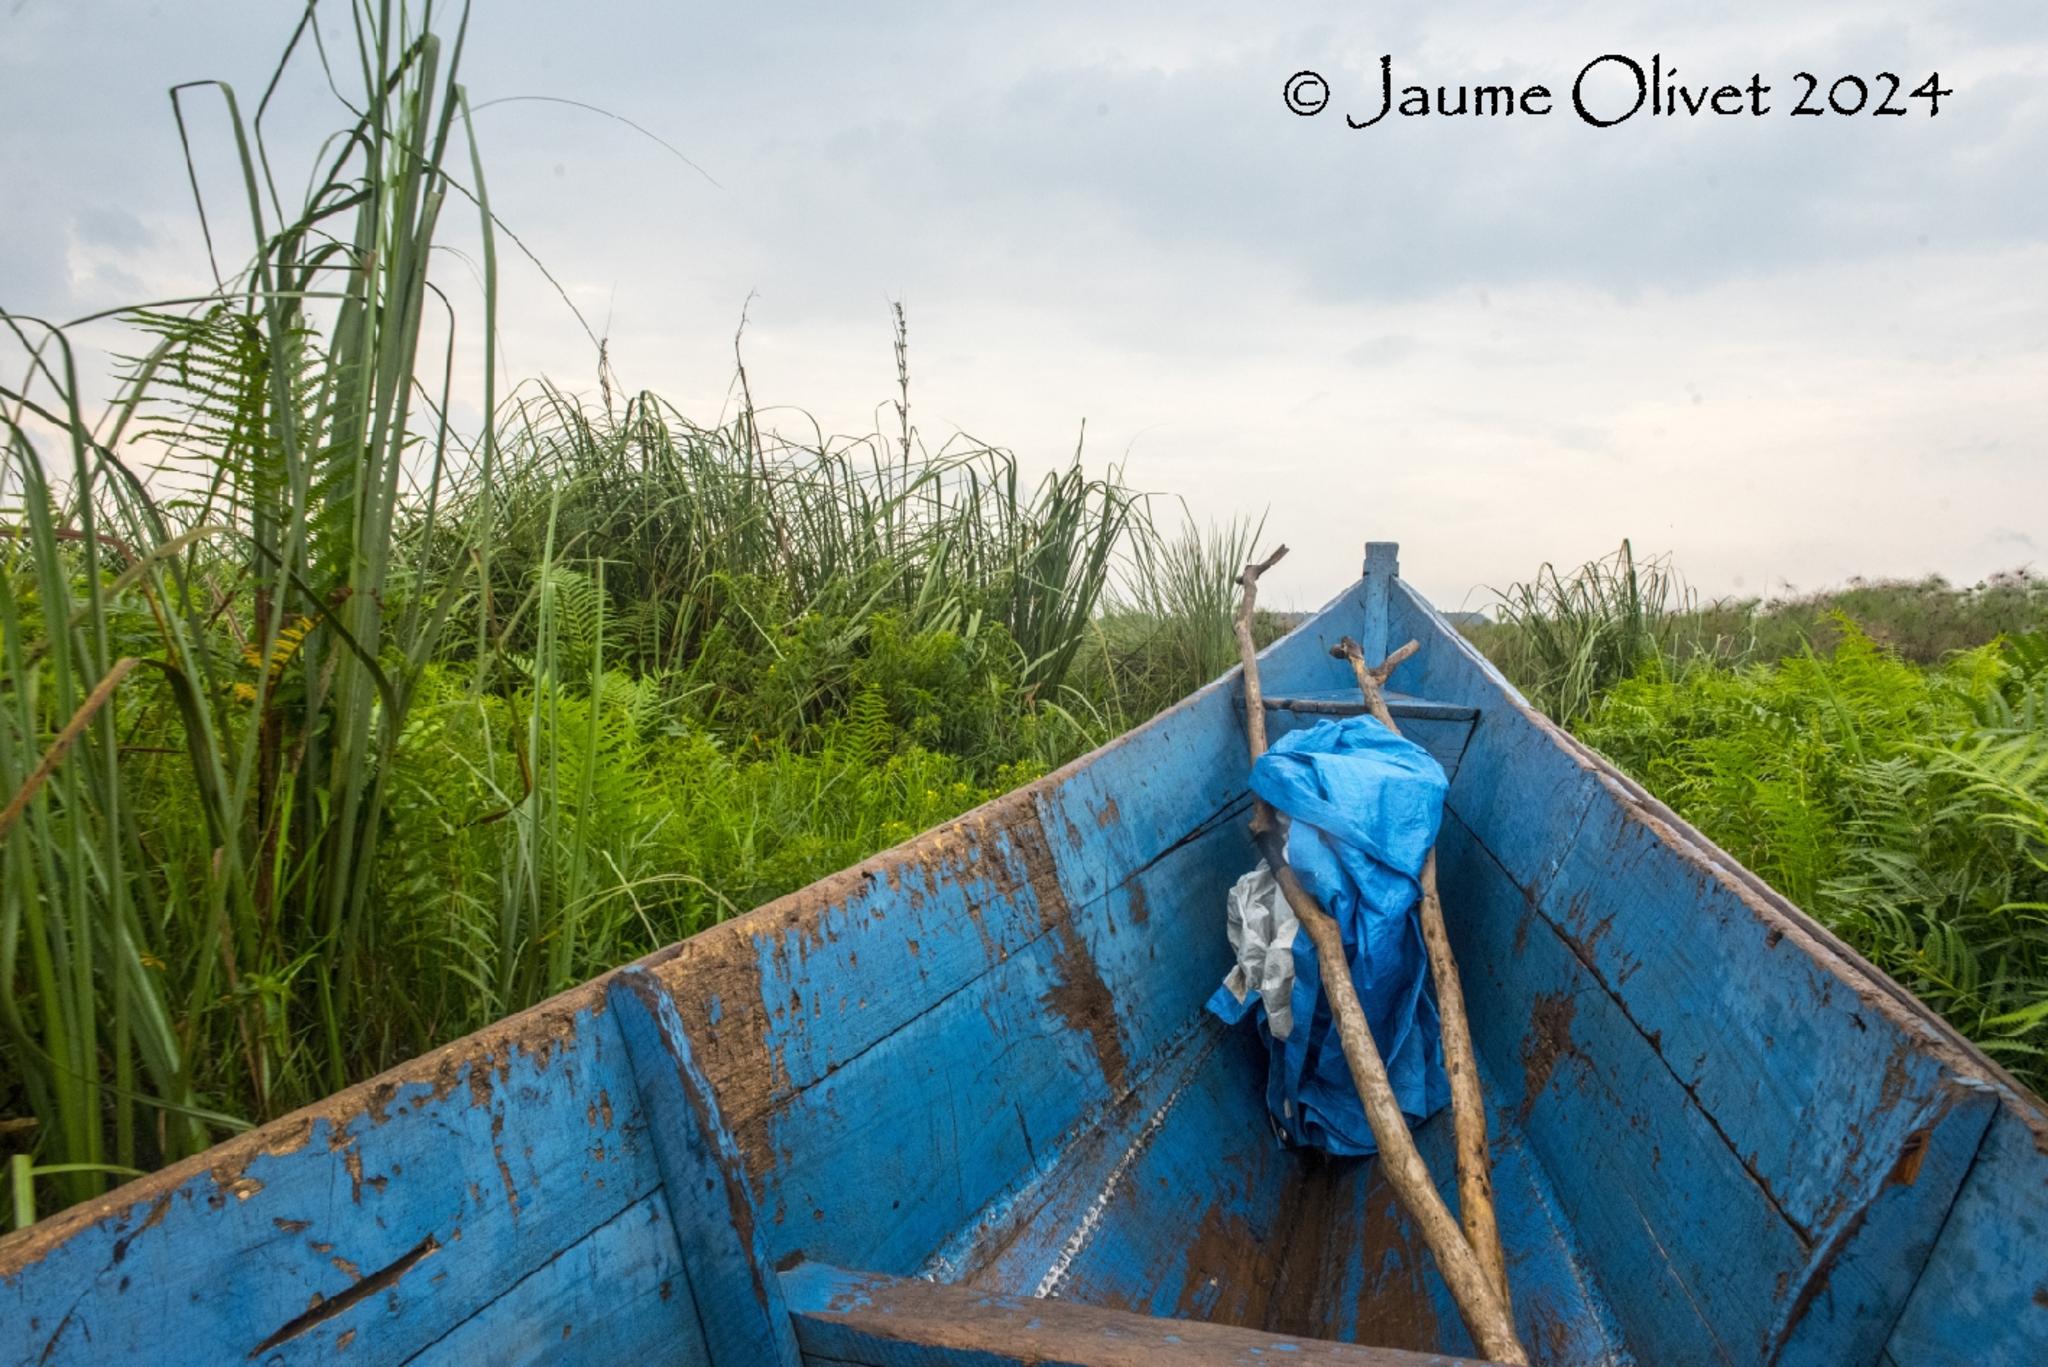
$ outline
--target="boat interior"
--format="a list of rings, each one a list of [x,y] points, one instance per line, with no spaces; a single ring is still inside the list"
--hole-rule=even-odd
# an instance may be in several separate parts
[[[375,1360],[643,1356],[709,1364],[1260,1361],[1413,1363],[1475,1356],[1447,1287],[1374,1162],[1285,1149],[1266,1118],[1264,1046],[1202,1010],[1232,960],[1223,929],[1224,890],[1252,865],[1241,688],[1234,673],[1098,753],[870,861],[0,1245],[0,1318],[22,1317],[21,1360],[84,1360],[127,1344],[164,1349],[130,1296],[174,1307],[192,1342],[279,1361],[346,1350]],[[1538,1363],[1915,1362],[1947,1359],[1964,1315],[1987,1362],[2038,1332],[2044,1299],[2017,1273],[2048,1229],[2040,1104],[1832,937],[1528,707],[1398,574],[1391,546],[1374,546],[1363,579],[1261,657],[1274,732],[1359,709],[1348,667],[1329,652],[1347,634],[1374,660],[1412,637],[1423,649],[1393,675],[1393,713],[1451,777],[1438,869],[1490,1109],[1493,1171],[1517,1328]],[[1455,1209],[1449,1112],[1417,1128],[1420,1149]]]

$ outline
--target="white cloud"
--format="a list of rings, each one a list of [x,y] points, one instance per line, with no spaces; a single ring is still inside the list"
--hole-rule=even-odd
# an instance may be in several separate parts
[[[1473,4],[1386,16],[1354,4],[1030,7],[591,5],[569,26],[552,4],[479,5],[464,68],[475,99],[535,93],[588,101],[644,124],[716,177],[720,190],[620,123],[554,104],[504,104],[479,114],[494,203],[609,338],[621,373],[707,415],[725,402],[738,309],[756,289],[747,355],[757,397],[808,407],[830,428],[866,430],[894,388],[884,301],[901,295],[910,309],[915,404],[928,437],[955,423],[1047,464],[1065,457],[1085,416],[1092,450],[1212,517],[1270,505],[1269,532],[1296,546],[1273,588],[1307,605],[1352,571],[1365,536],[1403,538],[1410,573],[1442,600],[1619,542],[1669,549],[1708,590],[1938,569],[1968,579],[2033,552],[2010,536],[2018,508],[2048,507],[2042,369],[2047,337],[2048,10],[2026,0],[1948,5],[1935,15],[1903,3],[1727,4],[1682,14],[1617,3]],[[0,300],[61,315],[101,305],[118,285],[171,294],[207,280],[163,89],[174,80],[226,74],[251,103],[290,24],[260,2],[160,9],[30,3],[5,62],[0,182],[26,190],[0,203]],[[1303,121],[1280,107],[1284,76],[1312,65],[1349,101],[1386,51],[1418,80],[1541,79],[1561,93],[1584,60],[1608,50],[1665,54],[1688,79],[1765,73],[1784,95],[1792,70],[1940,72],[1955,91],[1939,119],[1634,122],[1602,133],[1569,118],[1346,129],[1337,110]],[[588,384],[595,359],[550,286],[505,253],[505,354],[515,370]],[[295,182],[333,111],[309,66],[274,119]],[[216,115],[202,115],[203,168],[216,201],[232,189]],[[475,285],[453,259],[443,279],[459,297]],[[474,239],[451,207],[449,242]]]

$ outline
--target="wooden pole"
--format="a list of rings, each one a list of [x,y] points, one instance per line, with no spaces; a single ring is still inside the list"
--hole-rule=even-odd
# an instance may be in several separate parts
[[[1436,853],[1432,847],[1421,874],[1421,924],[1438,996],[1447,1072],[1451,1086],[1461,1223],[1466,1239],[1485,1268],[1504,1308],[1513,1313],[1491,1182],[1487,1118],[1458,969],[1448,939],[1437,882]],[[1383,688],[1393,669],[1419,649],[1412,639],[1374,669],[1366,667],[1360,645],[1346,636],[1330,653],[1349,660],[1371,714],[1398,737],[1400,732],[1385,701]]]
[[[1251,830],[1285,897],[1314,946],[1348,1066],[1378,1148],[1381,1169],[1397,1199],[1422,1234],[1481,1353],[1498,1362],[1523,1367],[1530,1361],[1487,1271],[1446,1206],[1416,1148],[1351,980],[1338,926],[1290,870],[1271,807],[1255,797]],[[1239,580],[1242,592],[1234,624],[1242,661],[1247,733],[1253,763],[1266,750],[1266,727],[1252,628],[1258,578],[1287,552],[1284,546],[1262,562],[1248,565]]]

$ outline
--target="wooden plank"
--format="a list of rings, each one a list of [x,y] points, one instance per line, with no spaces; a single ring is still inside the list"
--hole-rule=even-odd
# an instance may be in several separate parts
[[[1933,1367],[1943,1364],[2036,1364],[2048,1360],[2048,1127],[2036,1098],[2004,1096],[1919,1281],[1888,1341],[1887,1352],[1899,1364]]]
[[[631,1061],[672,1213],[679,1213],[674,1228],[711,1367],[798,1366],[799,1357],[778,1280],[768,1264],[743,1163],[719,1115],[717,1100],[696,1064],[672,1000],[650,973],[631,967],[612,978],[607,995]]]
[[[913,1272],[994,1201],[1031,1181],[1069,1139],[1135,1086],[1160,1044],[1196,1016],[1230,959],[1221,929],[1220,880],[1239,871],[1248,857],[1244,834],[1233,825],[1216,827],[1086,908],[1066,909],[1040,935],[971,983],[933,1001],[923,1015],[861,1048],[826,1079],[778,1101],[757,1127],[764,1156],[753,1167],[770,1259],[797,1255],[894,1272]],[[833,947],[866,963],[910,958],[881,922]],[[840,1017],[824,1016],[820,1029],[839,1029]]]
[[[1293,711],[1310,715],[1347,717],[1367,714],[1370,710],[1355,687],[1280,697],[1266,695],[1262,700],[1267,711]],[[1419,698],[1399,693],[1389,693],[1384,696],[1389,711],[1399,723],[1410,719],[1472,722],[1478,718],[1480,710],[1470,705]]]
[[[1988,1087],[1961,1087],[1914,1132],[1887,1173],[1868,1176],[1846,1217],[1832,1222],[1803,1274],[1781,1299],[1774,1362],[1825,1367],[1840,1363],[1873,1361],[1884,1347],[1915,1288],[1998,1106],[1996,1094]]]
[[[1513,1105],[1515,1122],[1541,1162],[1564,1220],[1639,1359],[1660,1363],[1759,1359],[1769,1345],[1780,1278],[1788,1284],[1808,1264],[1808,1248],[1622,1008],[1452,813],[1439,841],[1439,867],[1447,917],[1472,1013],[1475,1042],[1500,1103]]]
[[[1604,995],[1671,1071],[1700,1122],[1728,1149],[1808,1252],[1763,1299],[1775,1323],[1756,1348],[1791,1361],[1868,1360],[1911,1292],[1937,1226],[1968,1166],[2000,1083],[1944,1025],[1679,821],[1542,719],[1513,704],[1512,692],[1464,645],[1439,633],[1417,686],[1443,698],[1479,700],[1487,715],[1466,754],[1466,782],[1454,783],[1449,804],[1533,909]],[[1704,1240],[1696,1250],[1659,1231],[1669,1257],[1696,1278],[1717,1252]],[[1423,629],[1441,619],[1411,594],[1397,610]],[[1513,915],[1513,895],[1502,894],[1495,910]],[[1461,909],[1446,896],[1456,935]],[[1489,688],[1509,706],[1485,705]]]
[[[430,1364],[519,1364],[570,1361],[665,1361],[683,1367],[710,1367],[664,1192],[656,1190],[548,1261],[411,1361]],[[379,1360],[379,1344],[352,1345],[349,1360]]]
[[[1390,626],[1390,594],[1399,572],[1399,546],[1392,542],[1367,542],[1362,574],[1363,592],[1363,619],[1358,639],[1368,662],[1375,665],[1406,638],[1395,639]]]
[[[1946,1112],[1955,1098],[1957,1057],[1895,1008],[1888,994],[1837,969],[1707,860],[1682,854],[1664,824],[1631,805],[1610,799],[1594,804],[1539,910],[1609,991],[1804,1236],[1821,1245],[1904,1158],[1936,1112]]]
[[[584,988],[71,1211],[0,1243],[0,1360],[29,1363],[96,1362],[130,1356],[169,1363],[327,1356],[347,1347],[365,1361],[398,1361],[434,1343],[550,1260],[649,1195],[660,1182],[624,1055],[596,988]]]
[[[1253,1367],[1278,1361],[1305,1367],[1449,1367],[1472,1360],[1275,1335],[1232,1327],[1136,1315],[1069,1302],[1015,1297],[926,1282],[847,1272],[807,1263],[782,1274],[806,1361],[856,1363],[871,1367],[993,1367],[997,1364],[1071,1364],[1075,1367]]]

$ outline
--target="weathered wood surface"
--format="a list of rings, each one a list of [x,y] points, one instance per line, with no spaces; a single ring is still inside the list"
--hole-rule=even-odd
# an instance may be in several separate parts
[[[1046,1301],[803,1263],[782,1275],[807,1364],[861,1364],[865,1367],[996,1367],[1000,1364],[1042,1364],[1046,1367],[1255,1367],[1283,1362],[1294,1367],[1454,1367],[1474,1360],[1274,1335],[1234,1327],[1146,1316],[1066,1302]]]
[[[1410,589],[1396,586],[1392,634],[1430,634],[1459,648],[1426,652],[1403,677],[1405,688],[1486,709],[1450,793],[1444,858],[1461,962],[1488,965],[1492,1003],[1480,1045],[1493,1071],[1524,1078],[1517,1118],[1551,1174],[1565,1214],[1637,1352],[1657,1361],[1874,1361],[1940,1241],[1989,1256],[2007,1284],[2048,1281],[2048,1249],[2002,1236],[1994,1223],[1955,1219],[1993,1116],[2040,1116],[2039,1104],[1821,927],[1775,896],[1712,845],[1533,712]],[[1999,1327],[1997,1342],[2048,1346],[2048,1296]]]
[[[2021,1367],[2048,1361],[2048,1126],[2034,1109],[2003,1099],[1926,1266],[1887,1343],[1888,1360],[1902,1367],[1924,1364],[1994,1364]]]
[[[1208,1022],[1192,1031],[1170,1064],[1145,1080],[1112,1122],[1076,1141],[1042,1180],[989,1211],[923,1272],[990,1291],[1013,1289],[1146,1314],[1217,1321],[1271,1332],[1467,1354],[1474,1351],[1433,1261],[1372,1165],[1282,1150],[1262,1125],[1247,1124],[1243,1098],[1264,1086],[1264,1054],[1253,1039]],[[1610,1315],[1578,1268],[1542,1173],[1529,1151],[1504,1132],[1494,1158],[1522,1337],[1549,1360],[1591,1364],[1626,1361]],[[1456,1196],[1447,1116],[1419,1129],[1416,1141],[1448,1201]]]
[[[321,1104],[0,1241],[0,1356],[22,1362],[296,1360],[348,1352],[364,1362],[398,1361],[435,1346],[510,1292],[522,1300],[539,1292],[562,1255],[588,1257],[624,1276],[628,1291],[662,1268],[667,1215],[649,1213],[661,1181],[625,1055],[595,986],[567,995]],[[661,1276],[632,1327],[644,1344],[672,1340],[690,1320]],[[570,1330],[587,1315],[609,1320],[617,1306],[588,1297],[560,1304]]]
[[[665,1193],[657,1190],[552,1258],[421,1353],[413,1361],[462,1367],[466,1364],[537,1364],[572,1360],[615,1362],[660,1361],[680,1367],[711,1367]],[[345,1360],[378,1361],[387,1348],[372,1340],[350,1345]]]
[[[688,1211],[690,1217],[671,1225],[690,1289],[706,1354],[713,1367],[798,1367],[798,1355],[779,1284],[764,1255],[757,1216],[739,1154],[723,1122],[717,1100],[697,1065],[672,1000],[649,972],[633,966],[612,977],[606,994],[628,1053],[651,1131],[661,1137],[654,1147],[668,1200]]]
[[[649,958],[629,990],[605,979],[0,1243],[0,1362],[282,1360],[672,1360],[721,1366],[721,1304],[774,1325],[777,1288],[753,1273],[794,1257],[1251,1328],[1457,1352],[1464,1344],[1442,1282],[1367,1164],[1322,1164],[1277,1148],[1266,1129],[1259,1045],[1207,1023],[1200,1006],[1227,966],[1221,893],[1251,862],[1235,673],[1100,753],[844,873]],[[1542,1362],[2048,1361],[2048,1125],[2037,1102],[1822,929],[1537,716],[1397,579],[1384,549],[1368,576],[1262,658],[1270,696],[1312,700],[1354,687],[1328,646],[1352,633],[1374,658],[1411,634],[1426,648],[1395,676],[1453,781],[1438,862],[1493,1108],[1495,1178],[1521,1333]],[[1417,1138],[1449,1195],[1447,1127],[1433,1122]],[[1274,710],[1274,729],[1315,718]]]

